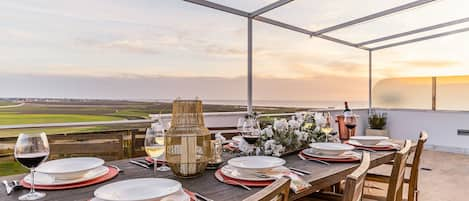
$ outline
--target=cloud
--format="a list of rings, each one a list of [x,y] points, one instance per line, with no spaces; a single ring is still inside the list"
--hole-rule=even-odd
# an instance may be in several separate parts
[[[80,75],[48,75],[26,74],[0,74],[0,89],[2,97],[58,97],[81,98],[128,99],[172,99],[176,97],[194,97],[198,96],[204,99],[242,100],[246,99],[246,77],[225,78],[221,77],[201,77],[153,76],[144,75],[99,77]],[[281,79],[254,77],[254,97],[258,100],[341,100],[345,99],[352,100],[366,100],[367,88],[367,79],[350,77],[331,76],[325,77],[302,79]],[[348,82],[347,86],[341,85]]]
[[[408,65],[415,67],[430,68],[441,68],[453,66],[460,64],[461,63],[457,61],[447,60],[413,60],[411,61],[402,61],[398,63],[400,63]]]

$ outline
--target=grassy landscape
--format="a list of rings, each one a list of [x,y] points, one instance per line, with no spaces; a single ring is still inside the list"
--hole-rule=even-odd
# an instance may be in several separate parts
[[[172,103],[152,102],[120,101],[106,100],[59,100],[55,99],[51,101],[41,100],[25,101],[25,104],[15,107],[0,107],[0,125],[34,124],[55,123],[83,122],[100,121],[107,121],[129,119],[129,120],[150,118],[148,114],[171,113],[172,107]],[[110,130],[125,129],[129,129],[129,125],[101,126],[79,127],[55,128],[14,129],[6,130],[0,130],[0,156],[4,155],[5,157],[0,157],[0,176],[24,173],[28,171],[20,165],[12,158],[11,154],[14,142],[11,138],[8,145],[5,140],[2,145],[1,138],[6,139],[5,137],[14,137],[21,133],[32,133],[45,132],[49,135],[54,134],[71,134],[81,132],[86,132]],[[204,105],[204,112],[227,112],[246,111],[246,106],[226,105]],[[292,112],[305,109],[274,107],[255,107],[253,111],[264,113],[281,113]],[[5,101],[0,100],[0,106],[18,105],[18,102]],[[135,127],[144,125],[132,125]]]

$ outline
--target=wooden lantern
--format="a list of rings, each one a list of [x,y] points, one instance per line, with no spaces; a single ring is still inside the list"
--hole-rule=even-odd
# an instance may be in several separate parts
[[[165,154],[168,164],[175,175],[184,178],[191,178],[201,175],[204,171],[211,156],[211,136],[209,130],[205,127],[203,114],[202,103],[200,100],[175,100],[173,103],[171,127],[169,128],[165,137],[166,146],[166,150]]]

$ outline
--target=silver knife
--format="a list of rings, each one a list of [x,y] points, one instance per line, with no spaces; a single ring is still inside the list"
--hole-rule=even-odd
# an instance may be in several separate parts
[[[196,192],[195,195],[197,199],[200,199],[206,201],[215,201],[204,196],[199,193]]]
[[[138,161],[130,160],[129,163],[142,167],[147,169],[151,168],[147,165],[139,162]]]
[[[287,167],[288,169],[298,172],[308,175],[312,173],[311,172],[304,170],[296,168],[291,167]]]
[[[8,195],[12,192],[12,188],[9,183],[5,180],[2,181],[2,182],[5,186],[7,194]]]
[[[329,166],[330,164],[330,163],[317,159],[308,158],[308,159],[303,156],[300,154],[297,155],[303,160],[313,161],[318,163],[322,163],[321,164]]]

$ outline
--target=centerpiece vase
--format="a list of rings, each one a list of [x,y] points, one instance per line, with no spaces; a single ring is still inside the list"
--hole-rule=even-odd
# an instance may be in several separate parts
[[[211,136],[209,131],[205,126],[203,112],[202,101],[198,100],[175,100],[173,104],[171,126],[168,130],[166,136],[165,135],[166,149],[165,156],[168,164],[175,175],[182,178],[192,178],[201,175],[204,171],[211,156]]]

